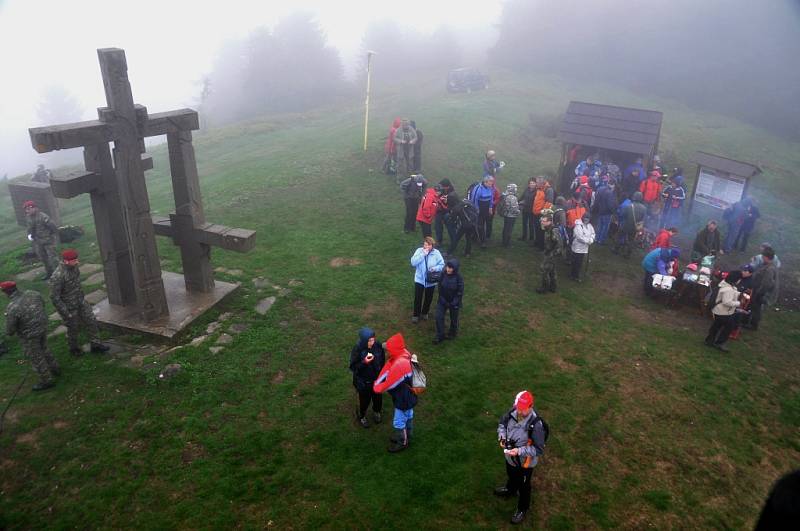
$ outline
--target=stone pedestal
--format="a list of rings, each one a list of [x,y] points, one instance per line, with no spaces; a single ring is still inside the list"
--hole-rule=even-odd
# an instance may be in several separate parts
[[[26,215],[23,208],[23,203],[28,200],[34,201],[42,212],[46,213],[56,225],[60,225],[60,215],[57,200],[52,193],[50,184],[28,181],[14,181],[8,183],[9,192],[18,224],[22,226],[27,226]]]

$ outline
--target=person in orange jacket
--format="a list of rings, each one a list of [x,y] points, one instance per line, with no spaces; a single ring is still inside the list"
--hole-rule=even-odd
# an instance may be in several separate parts
[[[411,353],[407,350],[402,334],[398,333],[389,338],[384,344],[389,358],[372,386],[375,393],[382,393],[386,391],[390,394],[395,408],[393,422],[394,433],[390,440],[389,451],[393,453],[401,451],[408,447],[413,433],[414,406],[417,402],[417,395],[412,392],[411,388],[413,371],[411,361]]]
[[[551,208],[554,201],[554,190],[548,181],[543,177],[536,177],[536,191],[532,203],[531,211],[533,215],[533,224],[534,232],[531,236],[534,241],[534,245],[542,251],[544,248],[544,232],[541,227],[541,212],[546,209]]]
[[[650,226],[654,225],[654,221],[657,222],[658,214],[658,201],[661,195],[661,186],[660,182],[661,174],[659,171],[651,171],[648,175],[647,179],[643,180],[640,184],[639,190],[642,194],[644,203],[647,208],[647,221],[646,225]]]
[[[416,219],[419,223],[422,231],[423,237],[427,237],[432,236],[432,224],[439,208],[439,200],[441,188],[438,186],[434,188],[428,188],[420,204],[417,212]]]

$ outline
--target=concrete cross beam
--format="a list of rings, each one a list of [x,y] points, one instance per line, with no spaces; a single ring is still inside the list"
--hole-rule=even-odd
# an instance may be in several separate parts
[[[192,239],[207,245],[234,252],[248,252],[254,248],[256,240],[256,231],[238,228],[232,228],[216,224],[206,223],[199,227],[195,227],[192,234]],[[173,225],[174,214],[169,217],[156,215],[152,216],[154,230],[156,235],[175,239],[175,231]]]
[[[89,193],[100,188],[102,183],[102,177],[98,173],[83,171],[75,171],[66,175],[50,177],[50,184],[53,195],[56,197],[65,199],[72,198],[85,193]]]

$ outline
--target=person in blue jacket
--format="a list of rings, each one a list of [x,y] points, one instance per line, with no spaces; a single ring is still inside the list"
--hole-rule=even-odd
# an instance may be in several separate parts
[[[686,191],[683,184],[684,180],[682,168],[675,168],[674,172],[670,185],[663,190],[662,195],[664,202],[660,228],[675,227],[680,227],[681,223],[682,208],[686,198]]]
[[[503,167],[505,162],[496,161],[496,152],[492,150],[487,151],[483,165],[483,176],[484,178],[488,176],[492,177],[496,177],[497,175]]]
[[[435,240],[431,237],[425,237],[422,246],[415,251],[410,260],[410,264],[415,270],[414,284],[415,288],[412,323],[418,323],[419,319],[427,320],[435,288],[439,280],[433,276],[440,277],[445,266],[444,260],[439,250],[435,249]]]
[[[643,157],[637,157],[634,162],[627,166],[623,174],[623,179],[628,177],[635,171],[633,170],[638,170],[638,173],[640,181],[645,179],[647,174],[645,171],[643,164]]]
[[[482,248],[486,248],[486,242],[487,236],[490,232],[489,225],[491,224],[495,206],[494,193],[494,186],[495,178],[491,176],[485,176],[482,180],[481,184],[475,187],[472,193],[471,201],[478,211],[478,238]]]
[[[385,354],[381,342],[376,339],[376,334],[372,329],[365,327],[359,330],[359,340],[351,351],[349,367],[353,374],[353,384],[357,392],[359,401],[357,412],[357,416],[361,426],[368,429],[369,425],[366,415],[368,407],[372,402],[373,419],[376,424],[382,422],[382,394],[374,392],[373,385],[385,363]]]
[[[646,254],[642,262],[642,267],[644,270],[644,290],[646,295],[652,295],[653,291],[652,281],[655,274],[668,275],[667,267],[672,261],[680,257],[680,251],[676,248],[656,248]]]
[[[446,339],[455,339],[458,331],[458,319],[464,291],[464,282],[462,277],[459,273],[459,260],[452,258],[446,262],[444,274],[439,284],[437,309],[435,317],[436,329],[436,335],[432,343],[437,344]],[[445,316],[448,311],[450,312],[450,321],[449,334],[445,335],[444,329],[445,325]]]

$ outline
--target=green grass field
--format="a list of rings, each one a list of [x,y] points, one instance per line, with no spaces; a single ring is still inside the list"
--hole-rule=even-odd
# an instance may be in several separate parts
[[[494,528],[506,526],[514,505],[490,494],[506,475],[495,434],[497,420],[521,388],[532,390],[553,431],[546,455],[534,474],[534,507],[525,525],[553,529],[619,528],[744,528],[752,526],[772,481],[800,463],[800,330],[797,313],[769,311],[758,334],[744,334],[726,356],[701,344],[709,322],[688,308],[670,310],[641,296],[639,256],[625,262],[603,249],[594,250],[588,283],[571,284],[562,268],[558,295],[537,296],[539,253],[517,242],[508,250],[495,245],[462,262],[466,286],[460,339],[433,347],[433,322],[410,325],[413,273],[407,262],[419,239],[402,233],[402,199],[393,181],[379,172],[384,132],[394,115],[411,115],[425,133],[424,165],[430,182],[449,177],[460,191],[477,178],[483,151],[493,147],[508,164],[500,185],[556,169],[561,149],[551,133],[570,99],[663,110],[662,148],[685,167],[694,150],[702,149],[764,164],[765,172],[753,187],[767,214],[761,230],[776,242],[789,280],[797,241],[792,224],[779,222],[800,190],[792,175],[800,164],[800,147],[728,118],[697,112],[670,101],[649,99],[601,86],[574,87],[554,78],[524,78],[497,71],[489,92],[446,96],[439,78],[401,90],[378,87],[372,112],[370,151],[361,153],[363,114],[359,104],[255,121],[195,136],[207,219],[258,230],[258,245],[249,255],[214,252],[214,265],[243,271],[241,275],[221,273],[218,278],[243,282],[240,292],[192,327],[184,342],[201,333],[222,311],[251,326],[217,355],[208,350],[221,329],[204,343],[145,358],[142,368],[96,356],[70,359],[63,335],[50,342],[65,372],[55,390],[33,395],[26,385],[10,410],[0,440],[0,528]],[[426,366],[430,387],[417,408],[417,439],[410,450],[394,456],[386,453],[389,423],[366,430],[356,425],[347,360],[359,326],[375,327],[381,340],[399,330]],[[0,276],[6,278],[22,271],[17,258],[25,249],[24,231],[14,224],[7,192],[0,199]],[[85,263],[98,261],[88,199],[63,202],[64,222],[84,225],[88,232],[78,245]],[[172,208],[165,148],[159,147],[148,182],[154,213],[165,214]],[[12,339],[13,352],[0,358],[0,409],[29,367]],[[167,239],[158,241],[166,270],[180,271],[180,255]],[[178,377],[160,382],[157,371],[174,361],[184,366]],[[278,301],[264,317],[252,309],[259,299],[278,293]],[[250,281],[257,276],[270,280],[260,290]],[[128,337],[130,344],[147,345],[147,338]],[[22,285],[46,291],[41,281]]]

